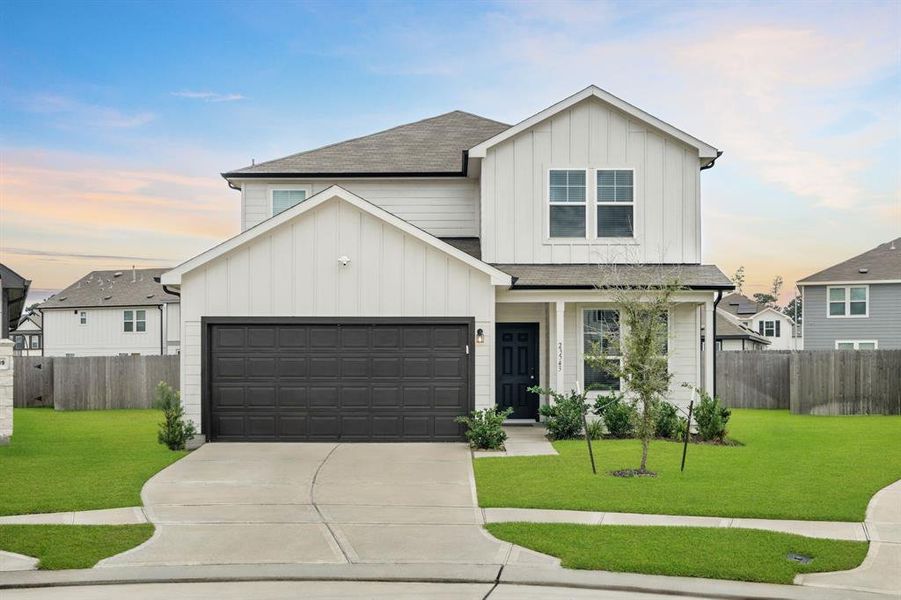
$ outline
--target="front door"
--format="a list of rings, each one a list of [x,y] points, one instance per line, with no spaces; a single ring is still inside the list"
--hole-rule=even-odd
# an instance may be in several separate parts
[[[538,419],[539,396],[526,390],[533,385],[539,385],[538,374],[538,335],[539,331],[537,323],[497,323],[496,328],[497,349],[496,354],[496,398],[499,409],[513,408],[511,419]]]

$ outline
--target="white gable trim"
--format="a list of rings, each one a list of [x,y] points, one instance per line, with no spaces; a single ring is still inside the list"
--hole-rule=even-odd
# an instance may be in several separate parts
[[[771,307],[766,307],[751,317],[753,319],[761,318],[764,313],[771,312],[773,313],[782,319],[787,321],[794,325],[795,323],[793,319],[788,315],[777,310]]]
[[[656,128],[698,150],[701,160],[708,164],[717,158],[722,153],[714,147],[684,132],[594,85],[591,85],[583,90],[522,121],[514,126],[475,146],[469,150],[468,155],[472,158],[484,158],[489,148],[506,140],[558,113],[569,108],[587,98],[594,97],[618,109],[635,118]]]
[[[512,280],[511,276],[481,261],[390,213],[337,185],[333,185],[304,201],[281,213],[264,221],[168,271],[161,276],[161,283],[167,285],[181,285],[181,276],[223,255],[301,215],[333,199],[340,199],[373,216],[392,225],[423,242],[432,246],[478,270],[489,276],[493,285],[511,285]]]

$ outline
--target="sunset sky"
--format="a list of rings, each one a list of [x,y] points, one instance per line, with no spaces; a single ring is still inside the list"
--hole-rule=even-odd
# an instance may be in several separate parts
[[[684,2],[385,3],[7,2],[0,14],[0,260],[33,282],[35,290],[58,290],[93,269],[175,265],[239,231],[239,197],[218,174],[224,171],[456,109],[514,123],[593,83],[725,151],[715,168],[702,174],[703,259],[729,274],[744,264],[749,292],[763,290],[778,273],[786,278],[786,298],[796,279],[901,235],[901,2],[694,3]]]

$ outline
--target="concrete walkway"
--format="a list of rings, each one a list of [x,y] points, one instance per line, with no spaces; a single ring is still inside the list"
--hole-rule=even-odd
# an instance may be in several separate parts
[[[809,537],[842,540],[868,541],[867,532],[863,524],[847,522],[755,519],[622,513],[560,510],[500,508],[488,508],[483,510],[486,522],[490,523],[503,522],[572,523],[592,525],[680,526],[757,529],[795,534]]]
[[[301,563],[305,564],[432,563],[501,565],[512,563],[559,565],[559,561],[495,539],[482,529],[482,511],[477,507],[469,448],[462,444],[208,444],[154,476],[141,491],[145,514],[157,528],[152,538],[141,546],[100,562],[97,567]]]
[[[148,523],[148,521],[141,507],[129,507],[125,508],[106,509],[74,512],[43,513],[7,516],[0,517],[0,525],[23,524],[42,524],[89,525],[119,525]]]
[[[878,492],[869,503],[864,526],[871,541],[867,557],[859,567],[848,571],[808,574],[796,576],[795,583],[808,586],[883,593],[890,593],[901,599],[901,479]]]
[[[537,424],[533,425],[525,425],[505,426],[504,430],[507,434],[504,451],[487,451],[479,450],[472,452],[476,458],[491,457],[535,456],[550,455],[559,455],[546,436],[546,428],[542,425]]]

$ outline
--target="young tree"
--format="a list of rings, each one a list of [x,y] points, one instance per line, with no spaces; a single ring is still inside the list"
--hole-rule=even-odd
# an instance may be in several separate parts
[[[803,304],[801,296],[796,296],[782,309],[782,313],[790,317],[795,321],[797,325],[800,325],[803,319]]]
[[[740,294],[743,293],[742,289],[745,282],[745,270],[743,265],[738,267],[731,279],[732,283],[736,286],[736,292]]]
[[[762,292],[754,293],[753,296],[754,301],[758,303],[766,306],[770,306],[774,305],[776,301],[776,297],[770,293]]]
[[[784,282],[782,275],[776,275],[772,283],[771,288],[771,293],[777,300],[782,290]]]
[[[636,432],[642,443],[641,461],[635,474],[651,474],[647,469],[649,445],[655,434],[656,419],[660,404],[666,400],[673,375],[669,371],[666,357],[668,330],[667,317],[674,304],[673,297],[681,288],[675,276],[660,284],[622,287],[610,289],[615,303],[619,311],[619,327],[610,327],[602,343],[594,342],[584,357],[590,366],[601,369],[613,377],[623,381],[629,399],[637,410]]]

